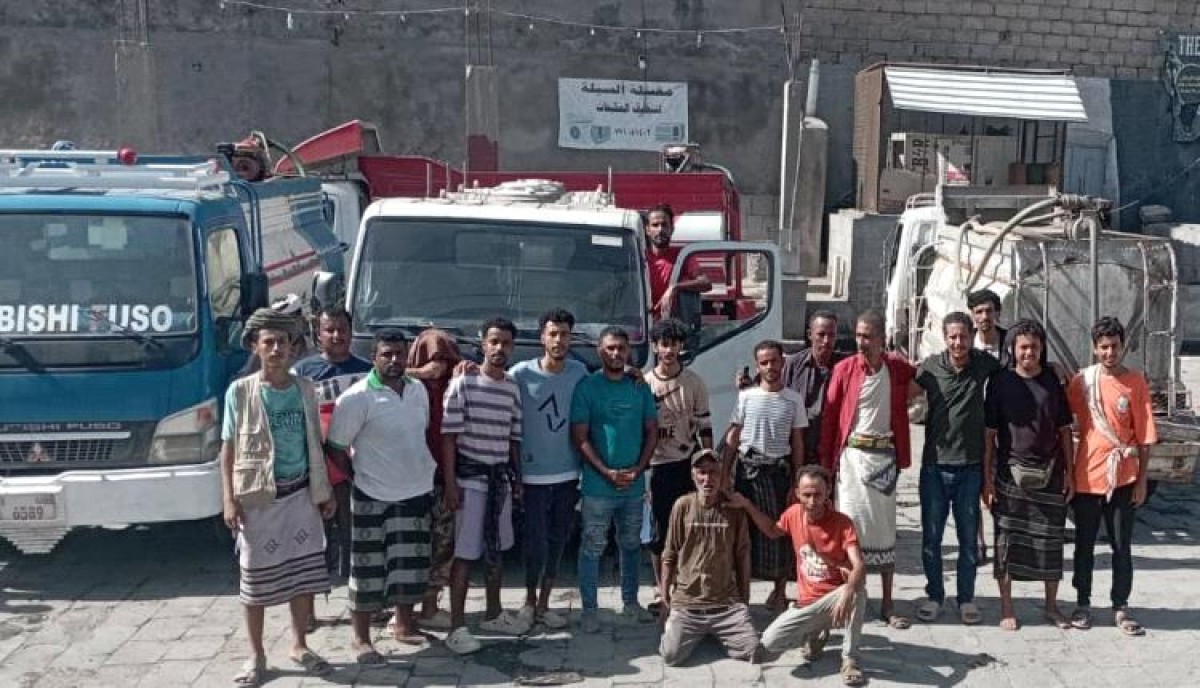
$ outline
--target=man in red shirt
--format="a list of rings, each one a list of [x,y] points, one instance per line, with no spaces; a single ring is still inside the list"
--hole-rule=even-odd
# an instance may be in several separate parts
[[[834,510],[830,500],[831,476],[823,467],[805,464],[797,469],[795,487],[797,502],[788,508],[776,522],[754,507],[752,502],[736,492],[728,497],[728,505],[744,509],[760,531],[770,538],[790,537],[797,565],[797,603],[780,614],[763,633],[761,644],[765,653],[779,654],[802,641],[808,661],[815,661],[822,650],[830,628],[846,628],[843,641],[841,676],[845,686],[859,686],[866,682],[856,656],[867,605],[865,586],[866,567],[853,523],[848,517]]]
[[[668,204],[658,204],[646,214],[647,263],[653,312],[661,317],[670,317],[678,291],[708,292],[713,286],[708,277],[698,272],[693,260],[689,260],[678,282],[674,285],[669,285],[670,277],[680,252],[679,248],[670,245],[674,229],[674,211]]]
[[[833,475],[838,509],[854,521],[864,559],[869,571],[880,573],[882,586],[881,615],[893,628],[906,629],[911,621],[895,612],[892,594],[895,565],[896,519],[896,487],[899,471],[910,466],[910,430],[907,412],[907,403],[915,371],[906,359],[884,351],[884,319],[878,312],[868,310],[857,318],[855,332],[858,354],[843,360],[834,367],[827,391],[818,456],[821,464]]]

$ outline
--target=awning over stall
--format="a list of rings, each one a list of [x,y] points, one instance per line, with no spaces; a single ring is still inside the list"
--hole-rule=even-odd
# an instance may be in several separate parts
[[[1070,122],[1087,122],[1087,116],[1073,76],[1060,72],[1005,71],[1001,70],[935,68],[887,65],[884,70],[893,106],[898,109],[987,117]]]

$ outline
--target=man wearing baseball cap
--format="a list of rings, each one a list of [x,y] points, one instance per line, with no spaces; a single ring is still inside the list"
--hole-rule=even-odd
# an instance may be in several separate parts
[[[691,474],[697,490],[678,499],[671,512],[665,546],[662,556],[661,596],[663,601],[661,616],[664,628],[659,651],[667,665],[677,665],[685,661],[703,638],[709,635],[716,637],[732,659],[754,660],[758,639],[748,607],[750,580],[750,554],[749,521],[745,511],[728,506],[722,492],[720,462],[711,449],[704,448],[691,455]]]

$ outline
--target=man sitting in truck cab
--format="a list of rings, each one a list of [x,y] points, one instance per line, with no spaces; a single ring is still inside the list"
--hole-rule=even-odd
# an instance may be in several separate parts
[[[660,202],[645,215],[645,228],[647,244],[647,265],[650,283],[650,293],[654,313],[659,317],[669,317],[674,306],[676,294],[680,291],[686,291],[703,293],[712,290],[711,280],[699,271],[693,260],[689,260],[676,284],[670,285],[670,277],[681,249],[670,245],[674,227],[674,212],[670,205]]]

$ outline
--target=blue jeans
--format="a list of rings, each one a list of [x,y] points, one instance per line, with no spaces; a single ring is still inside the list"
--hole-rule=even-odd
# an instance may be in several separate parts
[[[574,521],[576,504],[579,494],[578,480],[571,480],[552,484],[527,484],[523,486],[524,523],[523,536],[525,567],[525,581],[527,589],[535,589],[544,580],[553,580],[557,577],[560,561]]]
[[[583,496],[581,508],[581,540],[578,568],[578,575],[583,611],[588,612],[598,609],[597,593],[600,559],[606,547],[610,525],[615,523],[619,555],[622,601],[626,604],[636,604],[639,584],[638,573],[641,557],[640,533],[643,519],[643,497],[638,495],[627,497],[599,497]]]
[[[973,601],[978,557],[976,542],[980,519],[980,496],[982,484],[982,467],[978,465],[962,466],[925,465],[921,468],[919,484],[922,530],[922,562],[927,584],[925,590],[930,600],[940,603],[945,600],[945,591],[943,579],[942,541],[948,517],[953,513],[958,544],[957,575],[957,600],[959,604]]]

